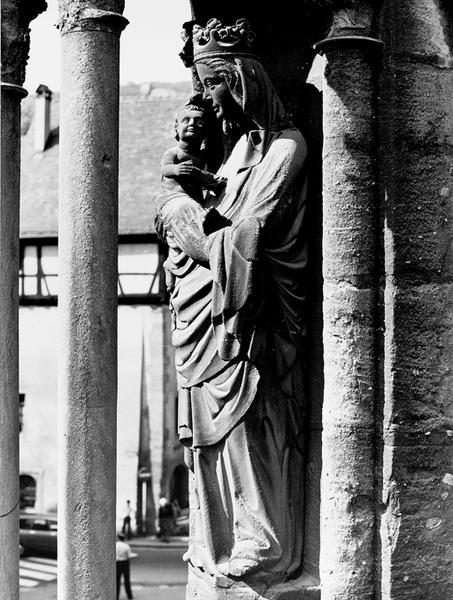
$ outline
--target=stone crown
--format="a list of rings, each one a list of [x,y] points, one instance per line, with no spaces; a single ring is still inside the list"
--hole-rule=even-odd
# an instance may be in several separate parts
[[[198,60],[209,56],[228,55],[241,55],[250,56],[256,58],[250,50],[255,39],[256,35],[250,28],[248,21],[244,18],[237,19],[235,25],[223,25],[216,17],[209,20],[204,28],[199,25],[195,24],[192,31],[193,49],[193,59],[195,63]]]

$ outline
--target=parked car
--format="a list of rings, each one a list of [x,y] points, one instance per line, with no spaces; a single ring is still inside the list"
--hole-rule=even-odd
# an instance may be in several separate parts
[[[54,514],[46,514],[24,513],[20,515],[20,544],[23,548],[23,554],[42,554],[56,557],[57,553],[57,516]]]

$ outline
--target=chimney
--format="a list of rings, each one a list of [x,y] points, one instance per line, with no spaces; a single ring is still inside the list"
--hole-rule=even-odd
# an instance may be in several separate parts
[[[44,152],[48,139],[50,131],[50,107],[52,95],[52,91],[47,86],[40,84],[36,91],[35,109],[34,124],[35,128],[34,135],[34,148],[35,152]]]

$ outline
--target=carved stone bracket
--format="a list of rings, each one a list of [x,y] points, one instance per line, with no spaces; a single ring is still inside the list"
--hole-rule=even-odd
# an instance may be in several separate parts
[[[377,22],[383,0],[317,0],[307,0],[321,9],[330,13],[330,27],[327,39],[335,38],[343,42],[355,43],[356,41],[360,44],[369,40],[374,40],[374,34],[378,26]],[[327,41],[324,40],[316,45],[320,47],[327,47]]]
[[[339,9],[334,12],[332,26],[328,37],[339,36],[352,35],[369,36],[373,28],[375,11],[380,2],[363,1],[345,2],[343,3],[348,6]]]
[[[121,14],[124,8],[124,0],[119,0],[116,4],[116,10],[105,10],[100,3],[93,2],[92,7],[86,7],[80,1],[76,2],[72,0],[60,0],[60,18],[57,27],[63,35],[77,31],[100,31],[119,35],[127,25],[129,21]]]
[[[2,0],[1,13],[1,51],[2,73],[2,80],[3,82],[21,86],[25,79],[25,71],[30,45],[30,35],[29,23],[47,8],[47,3],[43,0]]]
[[[381,51],[383,47],[383,42],[372,35],[376,28],[376,22],[382,2],[381,0],[344,0],[332,4],[332,22],[328,37],[318,42],[314,45],[314,49],[321,54],[325,54],[333,49],[343,48],[348,47],[362,49],[368,52],[376,53]]]

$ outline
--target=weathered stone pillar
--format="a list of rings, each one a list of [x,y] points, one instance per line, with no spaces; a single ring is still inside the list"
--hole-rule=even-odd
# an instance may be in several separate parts
[[[337,12],[330,36],[314,47],[326,57],[323,103],[324,142],[323,147],[323,238],[325,394],[323,410],[323,436],[321,490],[321,536],[320,565],[321,595],[324,600],[364,600],[375,598],[376,506],[375,414],[380,375],[377,366],[379,339],[379,282],[377,276],[379,221],[376,164],[377,149],[375,104],[376,100],[376,59],[382,43],[369,36],[374,9],[359,1],[353,9]]]
[[[0,501],[0,593],[2,600],[17,600],[19,596],[19,395],[18,370],[18,281],[19,259],[19,205],[20,183],[20,101],[27,93],[22,86],[25,78],[25,69],[29,48],[29,22],[47,7],[45,2],[3,0],[1,10],[1,52],[2,56],[1,85],[1,185],[0,208],[0,478],[1,482]]]
[[[127,21],[122,15],[124,4],[123,0],[59,0],[62,43],[62,77],[61,92],[59,222],[60,285],[59,296],[60,336],[59,392],[59,567],[58,592],[60,600],[111,600],[115,595],[116,453],[117,343],[118,128],[119,102],[119,36]]]
[[[416,599],[445,600],[453,597],[453,233],[452,225],[453,187],[453,52],[451,2],[432,0],[394,0],[386,3],[382,23],[382,29],[386,46],[381,94],[383,177],[386,193],[386,343],[383,496],[384,508],[381,531],[382,549],[382,599]]]

